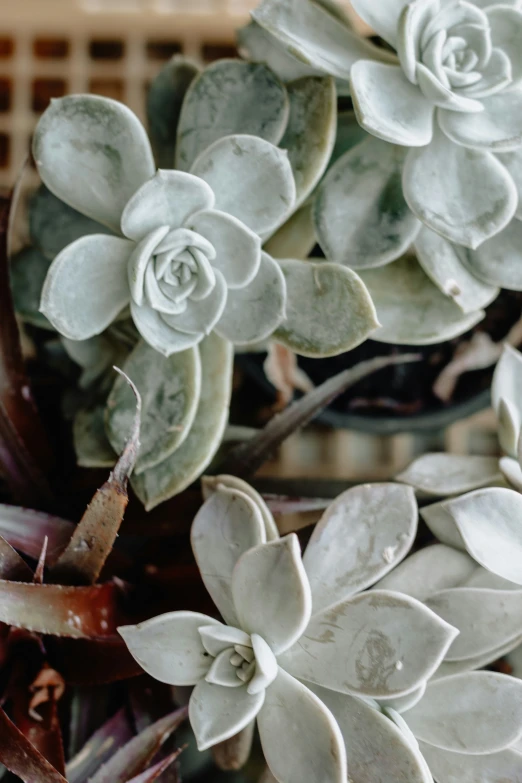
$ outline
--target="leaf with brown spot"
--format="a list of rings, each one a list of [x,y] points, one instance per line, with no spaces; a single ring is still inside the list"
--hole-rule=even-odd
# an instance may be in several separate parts
[[[116,753],[91,779],[89,783],[126,783],[131,780],[145,770],[163,744],[188,716],[188,708],[184,707],[162,718],[136,736]]]
[[[122,621],[122,615],[118,606],[122,588],[113,583],[87,587],[71,587],[58,585],[36,584],[29,584],[0,580],[0,621],[15,627],[42,634],[76,638],[84,638],[114,635],[117,627]]]
[[[67,783],[66,779],[54,768],[22,733],[7,716],[4,710],[0,708],[0,763],[26,783]]]
[[[51,573],[52,581],[61,583],[78,585],[95,583],[114,545],[128,502],[127,483],[136,461],[139,449],[141,398],[133,382],[119,370],[115,368],[128,382],[136,396],[136,413],[133,427],[130,437],[107,482],[97,491],[72,536],[68,545],[59,558]]]

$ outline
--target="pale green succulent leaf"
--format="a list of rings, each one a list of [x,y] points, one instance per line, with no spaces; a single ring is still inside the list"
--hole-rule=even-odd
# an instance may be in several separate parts
[[[132,379],[142,397],[142,409],[140,447],[134,474],[139,475],[161,463],[180,447],[189,435],[196,415],[201,391],[201,365],[199,352],[196,347],[165,357],[142,341],[135,348],[122,368],[127,376]],[[107,400],[106,415],[106,427],[109,440],[114,450],[120,454],[135,413],[135,402],[132,390],[123,377],[118,377]]]
[[[264,63],[285,82],[289,82],[308,76],[322,76],[321,70],[309,66],[289,53],[279,41],[254,21],[237,30],[237,36],[238,47],[242,56],[252,61]]]
[[[414,247],[420,265],[433,282],[445,295],[450,297],[461,309],[465,313],[473,312],[486,307],[495,299],[499,292],[499,287],[484,282],[473,274],[463,262],[461,256],[465,249],[458,248],[450,242],[427,227],[422,227],[414,242]]]
[[[428,453],[419,457],[404,471],[396,476],[397,480],[412,486],[416,489],[435,497],[444,497],[462,494],[501,481],[498,459],[494,457],[475,455],[458,455],[442,453]]]
[[[375,589],[383,589],[403,593],[423,602],[436,592],[462,585],[477,569],[477,564],[469,555],[444,544],[434,544],[414,553],[396,567],[375,585]]]
[[[507,170],[491,153],[480,150],[471,150],[453,143],[441,131],[436,129],[430,145],[408,151],[403,173],[404,196],[411,209],[421,221],[433,230],[456,244],[475,249],[488,239],[504,229],[514,216],[518,203],[518,196],[515,185]]]
[[[402,168],[407,151],[403,148],[392,145],[375,138],[369,137],[343,155],[329,171],[318,191],[315,208],[315,222],[319,242],[328,259],[356,269],[363,269],[382,266],[399,257],[407,250],[421,228],[421,224],[407,205],[402,192]]]
[[[420,514],[429,529],[435,537],[442,543],[450,547],[466,552],[466,546],[463,539],[451,514],[446,508],[447,502],[439,502],[431,504],[420,509]]]
[[[216,197],[215,209],[228,213],[242,221],[247,227],[260,235],[268,233],[282,223],[294,208],[296,195],[295,182],[287,153],[262,138],[235,134],[220,139],[202,152],[192,166],[191,173],[205,180],[211,187]]]
[[[517,646],[520,635],[520,613],[522,609],[522,590],[500,590],[484,588],[457,587],[441,591],[428,598],[425,603],[439,616],[458,629],[460,633],[453,642],[445,657],[446,662],[463,661],[481,655],[493,654],[500,647],[512,642],[512,648]],[[493,661],[495,657],[490,657],[489,662]]]
[[[251,283],[240,289],[229,290],[225,309],[215,328],[217,334],[237,345],[242,345],[261,341],[269,337],[279,325],[284,317],[287,289],[284,276],[279,265],[264,251],[261,256],[261,263],[256,276]]]
[[[337,97],[334,79],[306,77],[288,85],[288,94],[290,101],[290,114],[287,127],[280,143],[281,148],[287,150],[296,185],[296,206],[301,205],[319,182],[329,162],[335,141],[336,131]]]
[[[86,216],[69,206],[65,202],[53,195],[49,189],[42,185],[31,198],[28,211],[31,242],[44,253],[46,257],[52,260],[67,246],[81,237],[91,234],[112,234],[111,230],[100,223]]]
[[[176,55],[161,69],[152,82],[147,92],[147,117],[150,140],[155,154],[156,162],[159,168],[169,168],[173,166],[175,157],[178,126],[183,102],[188,89],[200,70],[198,66],[189,59],[180,55]]]
[[[510,486],[522,493],[522,470],[519,461],[511,457],[502,457],[499,461],[499,467],[502,474]]]
[[[291,258],[304,260],[310,255],[316,243],[316,238],[313,217],[313,203],[309,200],[294,212],[288,219],[264,244],[264,250],[275,259]]]
[[[466,672],[477,670],[489,665],[503,657],[514,651],[522,642],[522,634],[515,639],[511,639],[506,643],[497,648],[490,650],[480,655],[475,655],[469,658],[457,661],[443,661],[437,672],[433,675],[432,680]]]
[[[227,423],[230,400],[232,379],[233,351],[231,343],[218,337],[214,332],[199,345],[202,373],[201,393],[195,419],[189,434],[184,443],[168,458],[153,468],[139,475],[134,474],[131,481],[134,490],[145,506],[146,510],[150,510],[162,502],[179,493],[197,479],[209,464],[218,449]]]
[[[313,690],[333,714],[342,732],[346,746],[349,768],[349,779],[355,783],[386,783],[386,781],[399,781],[403,783],[433,783],[420,753],[413,748],[407,738],[393,722],[379,711],[363,701],[352,696],[337,693],[314,685]]]
[[[136,190],[154,174],[155,166],[151,148],[144,128],[130,109],[115,100],[93,95],[76,95],[54,100],[42,116],[36,128],[33,143],[33,154],[40,175],[44,183],[56,196],[81,213],[118,232],[123,207]]]
[[[367,138],[367,133],[359,124],[353,111],[339,111],[337,117],[337,127],[335,143],[329,162],[329,169],[345,154]]]
[[[457,249],[462,262],[474,276],[488,284],[511,290],[522,291],[522,222],[514,218],[508,226],[474,250],[462,246]]]
[[[470,330],[485,317],[485,313],[481,310],[464,315],[460,308],[434,285],[422,269],[415,258],[404,257],[380,269],[359,270],[359,274],[369,291],[377,312],[377,317],[382,326],[371,338],[381,342],[395,344],[428,345],[449,340]]]
[[[130,333],[124,340],[121,333],[113,334],[111,330],[83,341],[77,341],[62,337],[61,342],[68,355],[82,370],[78,384],[80,388],[88,390],[96,386],[100,392],[104,390],[108,393],[114,381],[114,366],[121,367],[126,360],[133,346],[133,335]]]
[[[390,483],[362,485],[346,491],[330,504],[316,526],[303,557],[303,561],[312,589],[314,614],[368,587],[386,574],[405,557],[413,542],[417,528],[417,506],[412,488]],[[344,541],[343,547],[336,546],[337,541]]]
[[[285,87],[276,75],[265,65],[230,59],[223,59],[211,64],[196,77],[189,88],[184,100],[179,121],[176,154],[176,167],[186,171],[190,169],[197,157],[216,141],[232,134],[245,134],[259,137],[277,145],[284,133],[289,115],[289,102]]]
[[[478,490],[462,496],[446,501],[443,505],[454,521],[465,544],[467,550],[478,563],[490,571],[512,582],[522,585],[522,494],[510,489],[492,487]]]
[[[522,754],[513,749],[509,748],[494,754],[480,755],[471,755],[462,753],[446,751],[421,741],[418,746],[427,762],[434,777],[447,783],[494,783],[504,781],[512,783],[519,783],[522,779]]]
[[[507,748],[516,741],[522,732],[522,681],[493,672],[469,672],[438,680],[429,684],[422,700],[411,710],[404,714],[408,725],[418,739],[440,749],[475,755],[495,753]]]
[[[40,302],[43,285],[51,262],[44,256],[40,250],[34,247],[27,247],[12,257],[10,268],[10,281],[15,311],[23,321],[37,327],[53,331],[54,328],[46,316],[40,312]]]
[[[117,456],[107,437],[105,429],[105,408],[102,404],[93,409],[82,409],[76,413],[73,424],[73,440],[78,466],[88,468],[111,468],[116,464]]]
[[[279,536],[279,532],[273,516],[270,510],[262,497],[252,486],[242,479],[235,476],[222,474],[215,476],[204,476],[202,479],[202,492],[204,500],[208,500],[219,488],[224,487],[229,490],[238,491],[246,495],[254,504],[261,514],[264,523],[265,535],[267,541],[276,540]]]
[[[492,404],[498,419],[498,432],[500,445],[509,457],[517,458],[520,433],[522,422],[522,403],[520,392],[522,385],[522,354],[514,348],[506,344],[501,357],[495,369],[491,388]]]
[[[516,219],[522,219],[522,148],[519,148],[510,152],[504,153],[498,153],[497,156],[501,162],[508,170],[515,184],[519,196],[519,200],[516,215]]]
[[[285,259],[278,261],[286,279],[287,295],[286,316],[274,334],[274,339],[301,355],[314,357],[331,356],[350,350],[360,344],[379,327],[374,306],[366,287],[357,274],[348,268],[333,263]]]

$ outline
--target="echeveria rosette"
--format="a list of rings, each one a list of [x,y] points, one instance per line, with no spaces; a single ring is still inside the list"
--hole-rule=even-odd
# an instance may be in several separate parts
[[[192,526],[192,544],[203,580],[227,625],[205,616],[176,612],[121,630],[132,654],[151,675],[167,682],[195,685],[190,705],[191,722],[201,748],[233,736],[257,717],[265,758],[276,780],[286,783],[302,781],[346,780],[346,755],[350,760],[353,750],[346,736],[346,751],[336,722],[325,702],[342,694],[356,723],[368,704],[362,699],[398,699],[421,688],[438,667],[455,636],[455,630],[420,602],[389,590],[360,592],[386,574],[406,555],[416,533],[417,511],[412,490],[400,485],[371,485],[348,491],[330,505],[314,533],[302,560],[295,535],[279,539],[269,511],[253,490],[232,477],[220,476],[204,483],[206,499]],[[366,740],[393,759],[397,768],[425,770],[421,756],[389,719],[369,707]],[[377,767],[385,756],[375,753]]]
[[[189,172],[162,170],[156,172],[149,141],[138,119],[123,104],[95,96],[72,96],[53,102],[42,117],[35,132],[34,154],[41,178],[50,191],[79,212],[103,224],[119,235],[87,234],[61,250],[51,266],[43,289],[41,309],[61,334],[73,340],[83,340],[103,332],[127,305],[138,330],[150,345],[167,356],[200,343],[212,331],[240,345],[269,336],[284,316],[285,282],[277,264],[261,250],[260,235],[276,225],[291,208],[295,197],[295,182],[285,153],[263,139],[245,135],[227,136],[201,153]],[[253,320],[248,303],[253,299],[266,302]]]

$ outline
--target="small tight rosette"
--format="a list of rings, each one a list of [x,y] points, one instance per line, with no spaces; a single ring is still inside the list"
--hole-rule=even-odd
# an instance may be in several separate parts
[[[127,307],[141,336],[165,357],[200,343],[212,330],[239,345],[267,338],[283,320],[286,295],[285,279],[279,267],[261,248],[260,236],[279,224],[295,202],[295,183],[286,153],[263,139],[246,135],[224,136],[201,153],[189,172],[156,169],[147,135],[135,115],[119,102],[93,96],[72,96],[53,102],[39,122],[34,139],[34,155],[41,178],[50,191],[90,220],[87,230],[58,254],[49,270],[42,293],[41,310],[61,334],[73,340],[84,340],[104,331]]]
[[[232,737],[257,719],[264,755],[273,776],[281,783],[346,783],[348,766],[360,756],[360,733],[355,742],[342,734],[332,713],[341,699],[342,723],[364,723],[364,742],[379,748],[378,765],[392,761],[400,779],[400,770],[424,771],[426,762],[389,718],[366,704],[366,700],[381,699],[393,703],[411,693],[422,691],[429,677],[435,672],[456,635],[456,630],[417,600],[386,590],[360,592],[389,572],[406,554],[416,533],[417,509],[411,488],[388,484],[359,487],[343,494],[332,503],[317,526],[303,558],[295,534],[280,539],[269,509],[251,487],[234,477],[222,476],[204,481],[206,500],[192,525],[192,546],[204,582],[225,622],[192,612],[173,612],[119,630],[133,655],[148,673],[166,683],[194,686],[188,711],[200,750]]]

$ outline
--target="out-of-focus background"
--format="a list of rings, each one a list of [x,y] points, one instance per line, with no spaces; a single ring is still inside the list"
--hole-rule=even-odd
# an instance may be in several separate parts
[[[257,4],[257,0],[0,0],[0,188],[11,188],[27,154],[35,124],[51,99],[70,93],[91,92],[123,101],[144,121],[147,86],[164,64],[173,54],[182,53],[204,63],[228,56],[236,56],[235,30],[248,20],[249,10]],[[497,447],[492,414],[486,411],[446,428],[387,436],[341,429],[311,428],[288,439],[272,463],[262,469],[265,475],[324,477],[350,480],[387,479],[403,468],[418,454],[428,450],[446,450],[456,453],[492,453]],[[356,26],[365,29],[345,0],[340,0]],[[28,186],[37,182],[34,170],[29,177]]]

